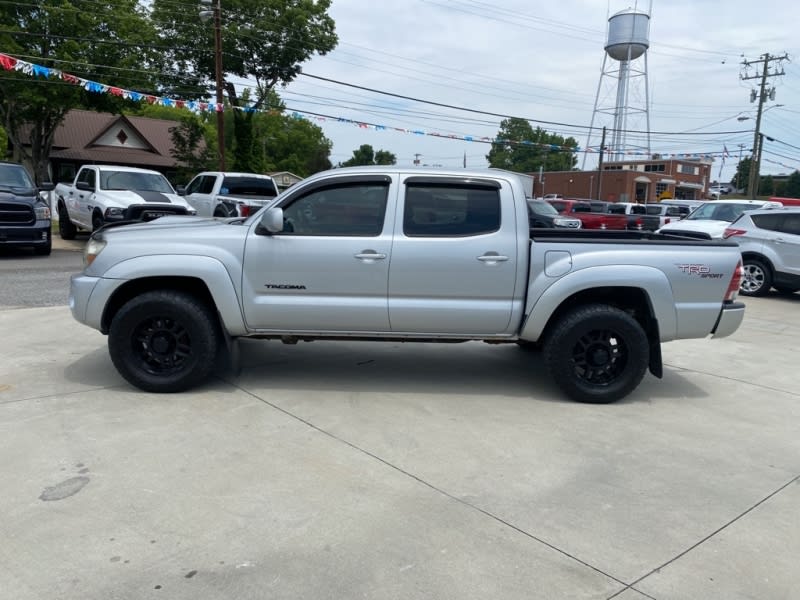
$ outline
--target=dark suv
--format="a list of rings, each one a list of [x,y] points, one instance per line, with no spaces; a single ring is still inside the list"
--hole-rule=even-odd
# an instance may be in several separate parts
[[[744,275],[741,281],[740,294],[748,296],[759,296],[766,295],[772,287],[782,293],[792,293],[800,289],[800,207],[748,211],[743,214],[725,230],[723,237],[738,242],[742,255]]]
[[[38,255],[49,255],[51,251],[51,213],[49,205],[39,194],[40,190],[48,191],[53,189],[53,184],[44,184],[38,189],[27,171],[22,165],[6,162],[0,162],[0,245],[27,246],[33,247]]]

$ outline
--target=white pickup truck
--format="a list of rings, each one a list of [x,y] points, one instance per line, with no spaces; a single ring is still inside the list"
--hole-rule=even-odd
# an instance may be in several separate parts
[[[196,211],[182,198],[178,196],[165,176],[157,171],[122,166],[102,165],[88,165],[80,167],[73,184],[59,183],[55,188],[60,236],[65,240],[74,239],[78,230],[96,231],[108,223],[152,220],[167,215],[193,215]]]
[[[212,172],[203,172],[194,177],[185,188],[178,186],[177,190],[197,212],[198,216],[233,217],[245,217],[255,212],[278,195],[279,191],[275,182],[270,176],[252,173]]]
[[[165,217],[149,223],[105,228],[91,237],[85,248],[85,270],[71,278],[70,305],[74,319],[107,334],[111,360],[131,384],[150,392],[178,392],[202,382],[222,358],[237,356],[235,340],[242,337],[282,340],[285,344],[308,340],[358,340],[514,343],[541,346],[550,374],[567,395],[579,401],[601,403],[620,399],[637,387],[648,368],[658,378],[662,373],[660,343],[683,338],[724,337],[734,332],[743,320],[745,305],[735,302],[742,274],[740,250],[734,242],[690,240],[644,232],[530,229],[525,186],[516,173],[494,170],[405,169],[398,167],[353,167],[319,173],[288,189],[271,204],[248,218],[229,219]]]

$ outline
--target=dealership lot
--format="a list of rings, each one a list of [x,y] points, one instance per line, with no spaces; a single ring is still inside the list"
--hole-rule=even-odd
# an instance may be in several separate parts
[[[683,341],[664,345],[665,377],[661,382],[650,376],[626,401],[608,406],[581,405],[565,400],[544,372],[540,356],[511,346],[317,342],[288,347],[275,342],[243,341],[241,373],[221,375],[195,391],[178,395],[148,395],[128,386],[111,366],[103,336],[74,322],[66,307],[0,309],[0,451],[4,494],[0,494],[0,591],[14,598],[464,598],[791,598],[800,584],[795,558],[800,554],[800,411],[795,347],[800,335],[800,295],[748,299],[745,323],[731,339]]]

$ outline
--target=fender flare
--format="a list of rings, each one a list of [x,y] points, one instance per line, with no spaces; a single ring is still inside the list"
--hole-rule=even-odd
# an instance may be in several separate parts
[[[661,341],[667,341],[675,338],[677,331],[677,314],[671,286],[667,277],[662,271],[653,267],[634,265],[614,265],[589,267],[570,272],[562,277],[545,289],[532,306],[524,321],[520,335],[521,339],[535,341],[539,339],[553,316],[562,304],[578,293],[600,288],[637,288],[644,292],[653,311],[653,317],[657,319]],[[528,292],[528,297],[535,297],[537,281],[545,275],[532,282]]]
[[[115,279],[127,282],[148,278],[162,277],[167,278],[192,278],[202,281],[213,299],[215,311],[219,314],[223,328],[231,336],[245,335],[247,331],[241,306],[234,281],[222,262],[216,258],[207,256],[171,254],[161,255],[141,256],[125,260],[116,264],[102,275],[103,279]],[[106,307],[110,298],[105,301]]]

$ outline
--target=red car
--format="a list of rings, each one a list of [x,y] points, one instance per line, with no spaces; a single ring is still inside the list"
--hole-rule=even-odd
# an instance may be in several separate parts
[[[570,199],[547,200],[560,214],[579,219],[582,223],[582,229],[601,229],[624,230],[628,228],[628,216],[624,214],[612,214],[607,212],[608,203],[585,200]]]

